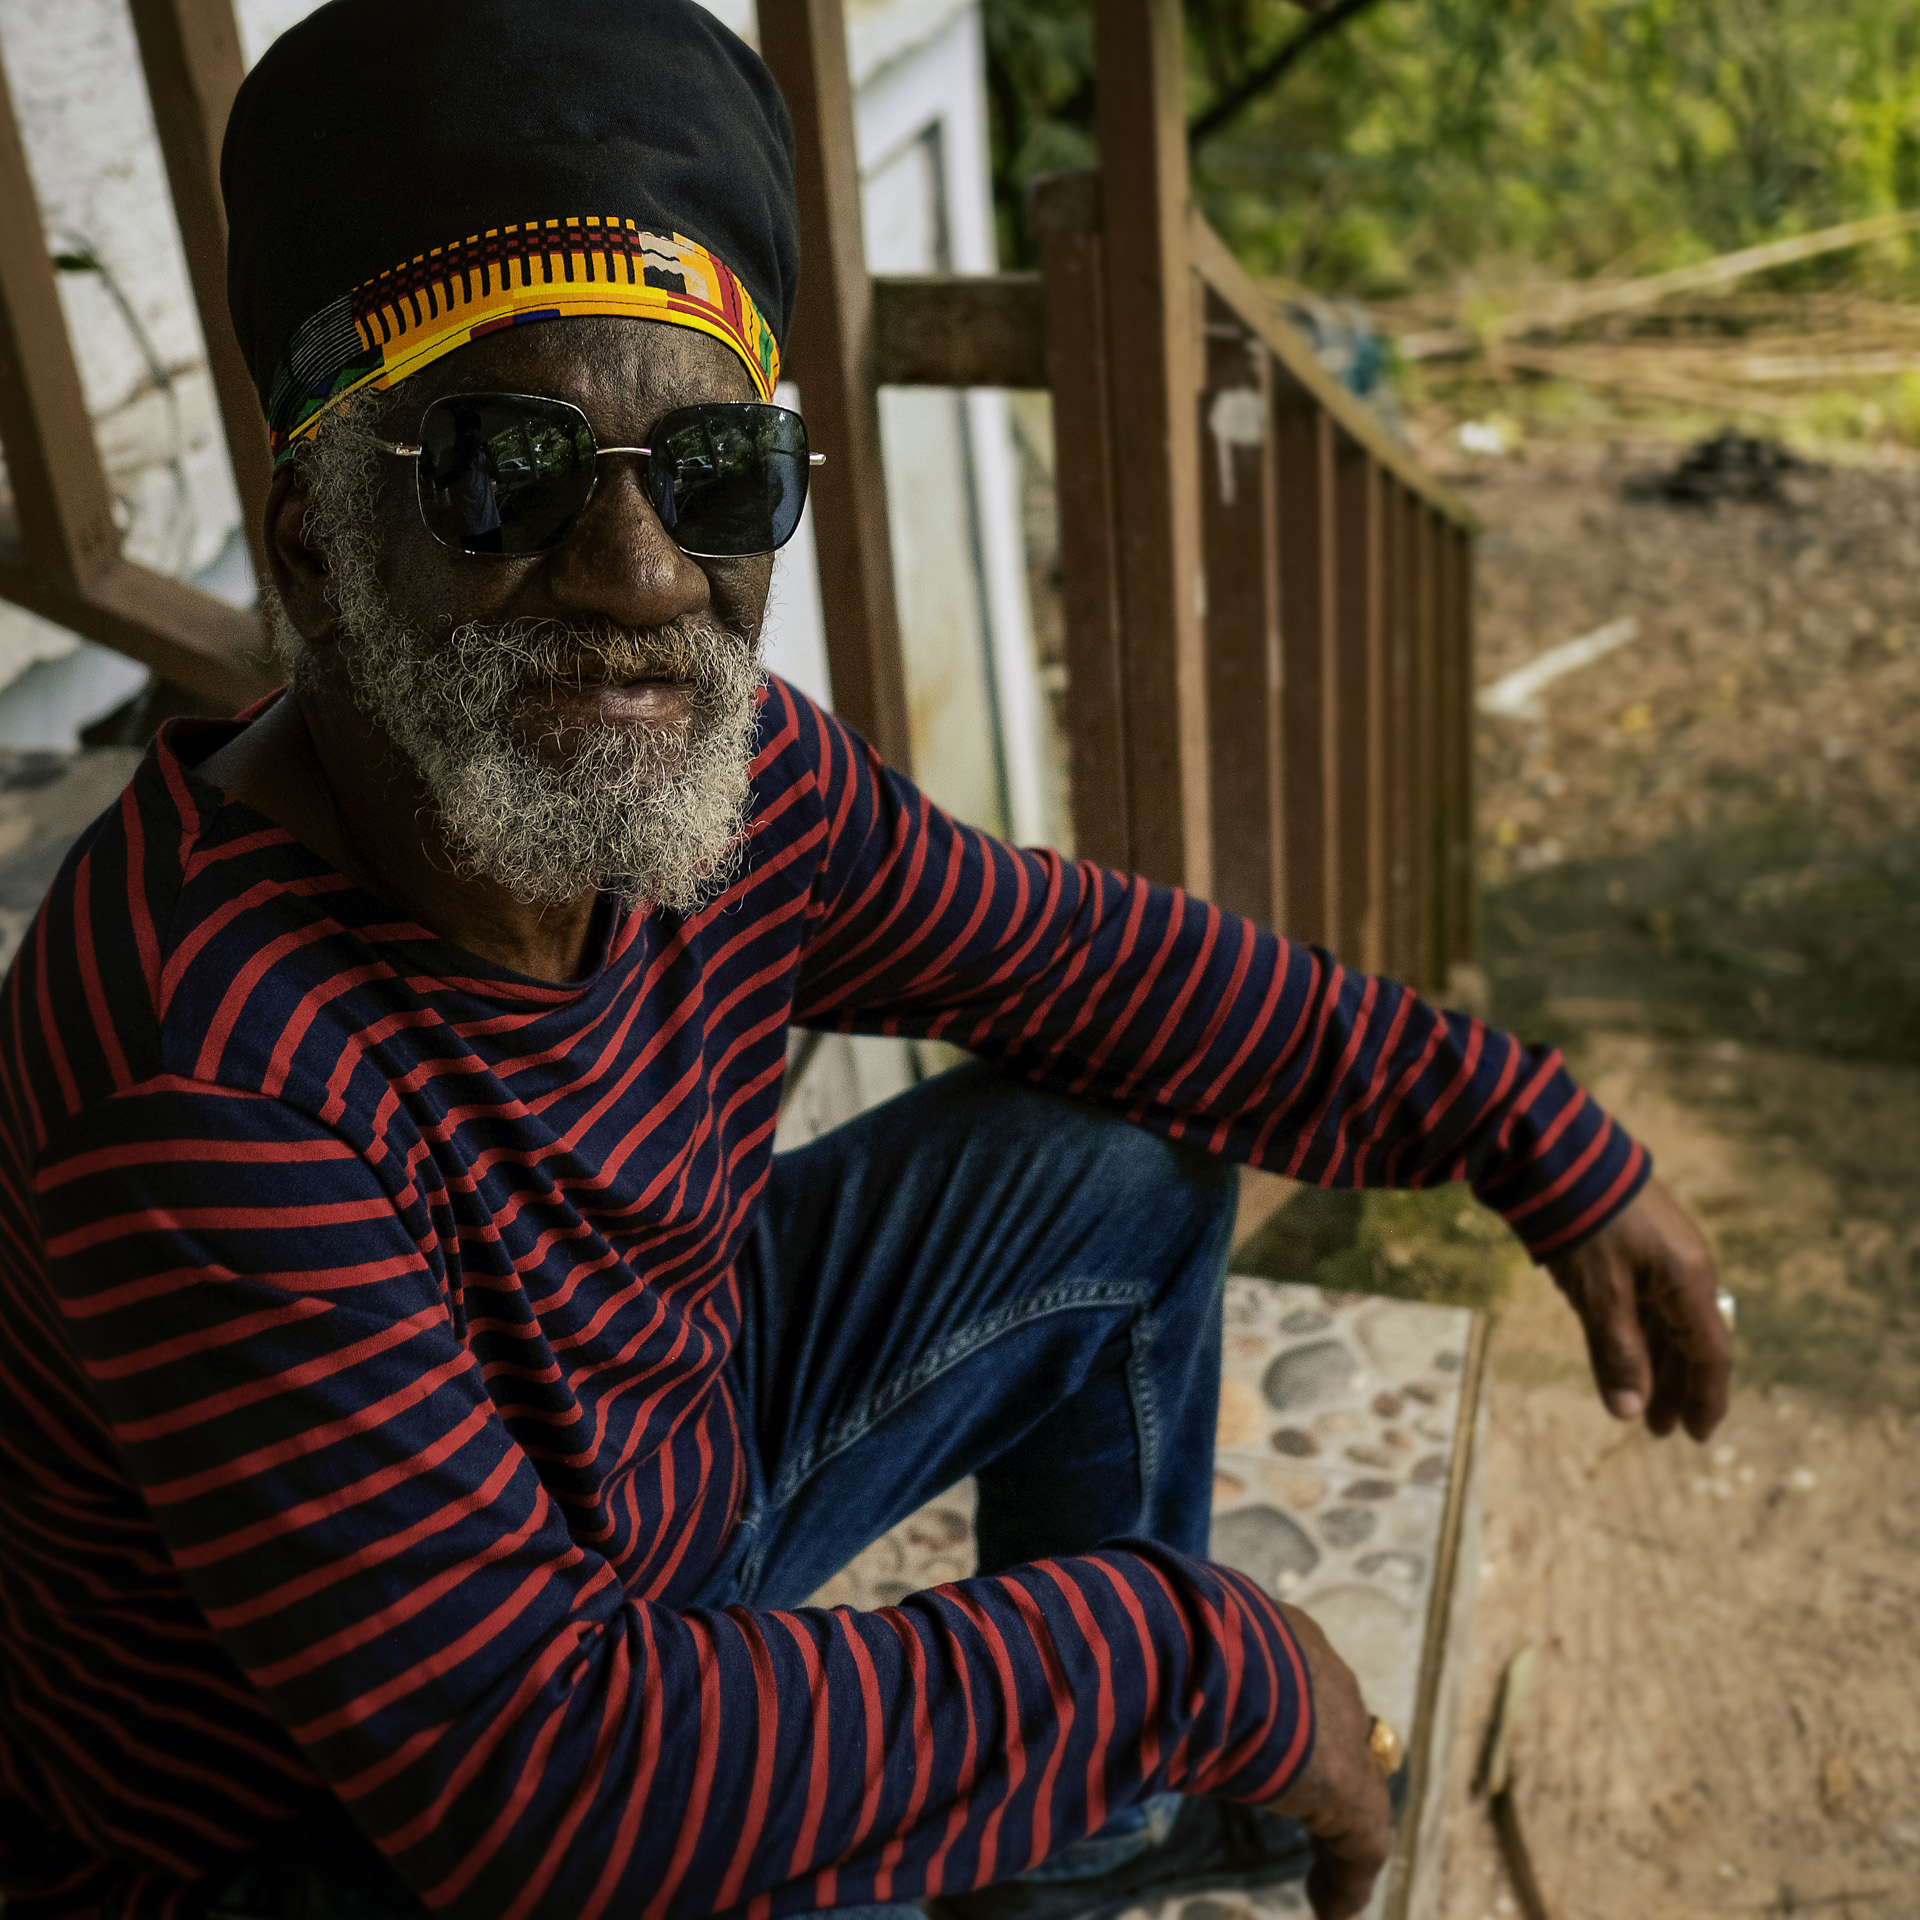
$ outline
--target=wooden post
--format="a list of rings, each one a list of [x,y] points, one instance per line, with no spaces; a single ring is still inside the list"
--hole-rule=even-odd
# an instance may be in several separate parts
[[[1214,900],[1264,924],[1279,925],[1283,912],[1279,586],[1270,357],[1258,337],[1236,322],[1224,302],[1209,293],[1205,306],[1206,383],[1198,398],[1205,577],[1208,583],[1205,641]]]
[[[231,323],[226,294],[226,222],[219,181],[221,145],[234,98],[246,69],[232,0],[131,0],[131,11],[239,499],[242,524],[257,574],[266,571],[265,506],[272,468],[264,418]]]
[[[1045,303],[1047,377],[1051,391],[1068,698],[1065,712],[1076,855],[1120,868],[1131,868],[1112,423],[1114,406],[1109,363],[1099,175],[1085,171],[1036,181],[1029,197],[1029,228],[1039,243]]]
[[[1385,798],[1383,540],[1381,471],[1369,451],[1342,438],[1337,452],[1339,604],[1340,805],[1339,816],[1340,910],[1337,951],[1346,965],[1373,973],[1382,967],[1385,926]]]
[[[1437,990],[1444,986],[1446,968],[1437,937],[1436,832],[1440,811],[1438,789],[1443,718],[1438,699],[1438,665],[1437,550],[1445,523],[1436,511],[1417,499],[1412,502],[1414,603],[1413,644],[1415,731],[1413,806],[1409,845],[1413,867],[1413,979],[1422,989]]]
[[[4,65],[0,62],[0,434],[27,567],[66,589],[79,589],[116,562],[121,544],[113,504],[69,339]]]
[[[1188,259],[1188,198],[1184,45],[1180,0],[1102,0],[1096,10],[1096,119],[1101,172],[1118,553],[1130,849],[1134,868],[1152,879],[1207,894],[1211,887],[1198,455],[1193,409],[1197,378],[1193,348],[1196,290]]]
[[[1339,646],[1334,422],[1310,397],[1282,384],[1276,393],[1275,438],[1282,666],[1281,674],[1283,830],[1286,894],[1281,929],[1291,938],[1332,946],[1340,921],[1338,668]]]
[[[897,769],[911,771],[910,733],[888,526],[874,361],[873,294],[866,261],[845,25],[840,0],[760,0],[760,47],[785,97],[793,123],[804,264],[785,370],[799,385],[813,444],[830,459],[811,495],[834,708]]]
[[[1386,851],[1389,907],[1386,967],[1398,978],[1418,982],[1423,971],[1418,950],[1415,848],[1419,830],[1418,766],[1420,749],[1415,654],[1421,583],[1418,570],[1416,527],[1420,504],[1397,480],[1387,479],[1387,712],[1389,819]]]
[[[1449,805],[1452,836],[1445,879],[1449,900],[1447,969],[1475,965],[1478,957],[1478,895],[1475,866],[1476,828],[1476,694],[1474,652],[1474,550],[1472,533],[1461,527],[1449,527],[1446,536],[1450,566],[1442,613],[1447,622],[1447,638],[1451,661],[1451,704],[1443,719],[1454,762]]]

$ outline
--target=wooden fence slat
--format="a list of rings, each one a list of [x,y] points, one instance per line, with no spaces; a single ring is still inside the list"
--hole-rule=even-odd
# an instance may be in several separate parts
[[[256,618],[180,581],[125,560],[111,559],[77,585],[24,566],[0,563],[0,597],[153,668],[162,678],[217,704],[238,708],[269,692],[282,679],[268,664]]]
[[[1380,970],[1385,929],[1385,704],[1382,474],[1370,452],[1340,436],[1336,460],[1339,659],[1339,833],[1340,911],[1337,949],[1346,964],[1371,972]]]
[[[1206,380],[1197,399],[1206,594],[1205,637],[1214,900],[1226,908],[1269,925],[1279,925],[1284,907],[1278,555],[1274,440],[1268,353],[1257,335],[1237,323],[1223,302],[1208,294],[1205,309]]]
[[[1439,536],[1445,522],[1420,499],[1411,501],[1414,590],[1413,648],[1415,725],[1414,808],[1409,844],[1414,873],[1412,893],[1414,982],[1430,990],[1444,985],[1445,965],[1437,939],[1436,834],[1440,810],[1438,788],[1440,756],[1437,734],[1441,712],[1437,696],[1438,586],[1436,563]]]
[[[1460,525],[1476,526],[1472,513],[1384,425],[1374,410],[1319,361],[1311,339],[1285,316],[1279,300],[1244,268],[1196,206],[1187,215],[1189,255],[1196,273],[1223,299],[1241,321],[1263,336],[1275,356],[1275,386],[1290,387],[1330,416],[1347,437],[1370,451],[1380,467]]]
[[[1045,303],[1048,384],[1051,389],[1062,603],[1068,694],[1064,707],[1076,856],[1125,869],[1132,867],[1127,808],[1125,693],[1121,662],[1117,530],[1111,426],[1114,405],[1106,343],[1106,295],[1098,174],[1086,172],[1039,179],[1029,194],[1029,229],[1038,239]]]
[[[1432,815],[1428,836],[1434,868],[1434,911],[1430,929],[1435,983],[1444,987],[1456,942],[1453,923],[1453,851],[1457,837],[1454,819],[1457,766],[1456,744],[1449,736],[1446,723],[1458,707],[1455,686],[1456,649],[1453,608],[1456,548],[1444,521],[1433,526],[1434,604],[1434,700],[1439,721],[1434,736],[1435,755],[1430,792]]]
[[[1275,392],[1274,426],[1281,633],[1283,856],[1286,890],[1281,929],[1291,938],[1331,946],[1337,941],[1340,916],[1338,664],[1339,653],[1335,428],[1331,417],[1290,389]]]
[[[234,98],[246,69],[232,0],[131,0],[131,11],[240,504],[242,526],[257,574],[266,571],[265,504],[272,476],[265,420],[231,323],[226,294],[227,229],[219,179],[221,145]]]
[[[1450,832],[1445,882],[1448,896],[1448,971],[1474,964],[1478,949],[1476,867],[1476,689],[1473,651],[1474,553],[1472,536],[1465,528],[1450,526],[1445,537],[1450,561],[1446,593],[1442,603],[1450,661],[1450,705],[1441,722],[1452,760],[1448,813]]]
[[[1389,727],[1389,777],[1392,799],[1388,862],[1391,905],[1391,971],[1399,978],[1417,982],[1425,976],[1419,946],[1417,849],[1422,811],[1418,777],[1422,748],[1417,658],[1422,580],[1419,567],[1418,525],[1423,503],[1397,482],[1390,481],[1391,591]]]
[[[1125,707],[1129,832],[1132,864],[1149,878],[1204,894],[1211,891],[1198,456],[1192,409],[1197,375],[1193,351],[1195,285],[1188,263],[1185,56],[1180,0],[1106,0],[1095,10],[1096,120],[1102,179],[1103,244],[1113,396],[1112,424]]]
[[[811,496],[834,708],[897,769],[911,771],[910,731],[888,524],[875,372],[873,292],[867,269],[845,24],[840,0],[760,0],[760,46],[789,106],[796,142],[796,178],[806,269],[801,279],[785,370],[799,385],[813,444],[830,459]]]
[[[26,565],[60,588],[75,589],[117,560],[121,543],[112,501],[69,337],[4,63],[0,60],[0,436]]]

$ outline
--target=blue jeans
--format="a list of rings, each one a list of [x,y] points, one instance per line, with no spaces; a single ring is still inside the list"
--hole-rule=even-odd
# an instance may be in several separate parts
[[[748,1439],[742,1523],[690,1604],[797,1606],[886,1529],[968,1474],[977,1476],[980,1571],[1086,1550],[1119,1535],[1148,1535],[1198,1557],[1207,1551],[1220,1365],[1222,1291],[1237,1188],[1231,1165],[972,1063],[937,1077],[773,1163],[765,1204],[738,1262],[743,1323],[727,1376]],[[421,1908],[373,1904],[363,1877],[330,1901],[310,1881],[347,1857],[384,1868],[366,1845],[307,1849],[298,1868],[301,1902],[254,1890],[270,1859],[260,1855],[209,1908],[269,1920],[383,1920]],[[1101,1834],[1043,1864],[1039,1876],[1097,1871],[1151,1844],[1167,1823],[1166,1798],[1122,1810]],[[842,1908],[839,1920],[919,1919],[915,1907]]]

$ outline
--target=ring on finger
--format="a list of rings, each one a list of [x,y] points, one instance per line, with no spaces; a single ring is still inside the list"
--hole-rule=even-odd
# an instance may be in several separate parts
[[[1738,1313],[1738,1302],[1731,1291],[1722,1286],[1716,1288],[1715,1302],[1718,1313],[1730,1333],[1736,1329]]]
[[[1375,1763],[1383,1777],[1389,1777],[1398,1771],[1405,1758],[1405,1743],[1398,1731],[1383,1719],[1374,1716],[1371,1725],[1368,1746]]]

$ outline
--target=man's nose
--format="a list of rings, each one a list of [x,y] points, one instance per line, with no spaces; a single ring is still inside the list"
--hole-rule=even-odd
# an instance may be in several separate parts
[[[709,609],[710,584],[704,571],[673,542],[643,489],[644,457],[622,454],[600,460],[595,492],[568,539],[549,556],[542,570],[556,612],[573,619],[597,620],[632,629],[660,626],[681,615]]]

